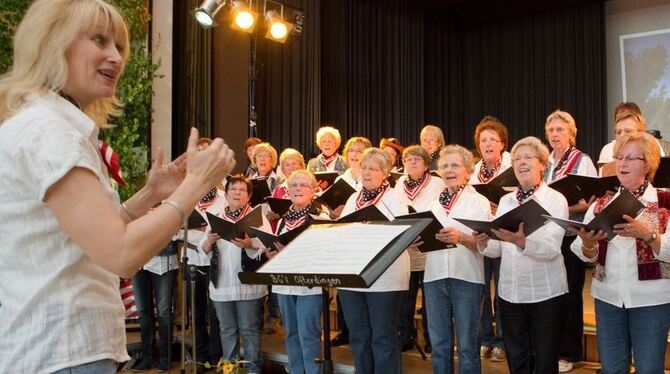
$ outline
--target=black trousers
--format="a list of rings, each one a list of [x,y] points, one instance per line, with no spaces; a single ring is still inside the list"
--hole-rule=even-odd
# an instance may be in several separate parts
[[[582,293],[585,280],[585,263],[578,258],[570,249],[570,245],[577,236],[565,236],[563,240],[561,248],[566,269],[569,292],[564,297],[562,333],[563,333],[559,349],[559,358],[573,362],[577,362],[583,360],[583,295]]]
[[[503,335],[507,358],[508,367],[511,374],[553,374],[558,373],[558,352],[563,322],[562,317],[563,295],[536,303],[511,303],[500,298],[500,309],[503,328]]]

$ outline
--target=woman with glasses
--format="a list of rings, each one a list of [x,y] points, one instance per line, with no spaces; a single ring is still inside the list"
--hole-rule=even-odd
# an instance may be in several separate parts
[[[559,372],[568,372],[573,369],[574,363],[582,360],[583,320],[583,302],[582,291],[585,279],[585,268],[583,262],[572,253],[570,245],[576,236],[571,233],[566,233],[561,244],[561,250],[565,264],[569,290],[564,299],[564,325],[559,354]],[[549,165],[544,179],[548,184],[569,174],[573,174],[597,177],[597,171],[590,157],[576,148],[576,138],[577,130],[575,121],[569,113],[557,109],[547,117],[545,124],[546,139],[552,148],[549,158]],[[582,200],[569,207],[570,219],[581,221],[591,201]]]
[[[491,239],[485,233],[476,233],[478,249],[485,255],[491,257],[501,257],[500,280],[498,287],[504,341],[506,349],[508,366],[511,373],[526,373],[549,374],[558,372],[558,351],[561,334],[563,296],[567,291],[567,280],[560,247],[565,231],[554,223],[549,222],[526,237],[522,222],[515,232],[502,229],[493,231],[499,239]],[[542,178],[548,163],[549,152],[538,138],[526,137],[517,142],[512,149],[513,170],[519,182],[518,190],[502,197],[495,216],[501,216],[532,198],[552,216],[564,219],[568,218],[568,207],[566,199],[559,193],[546,185]]]
[[[437,164],[439,157],[439,152],[441,148],[445,145],[445,140],[444,135],[442,131],[438,126],[434,125],[427,125],[421,130],[420,137],[420,143],[421,147],[425,149],[428,153],[430,157],[430,163],[429,170],[437,170]]]
[[[487,183],[511,166],[511,156],[509,152],[505,151],[508,140],[508,130],[502,122],[493,116],[485,116],[479,123],[475,130],[474,141],[481,158],[475,165],[469,179],[470,185]],[[491,361],[498,362],[505,360],[504,345],[502,335],[502,324],[500,319],[498,290],[500,266],[500,258],[483,257],[484,269],[484,296],[483,300],[480,332],[481,340],[480,354],[481,358],[489,357]],[[496,212],[498,201],[490,203],[492,216]],[[492,277],[494,281],[494,303],[491,302],[491,281]],[[493,324],[494,310],[493,305],[495,305],[495,327]]]
[[[403,163],[407,174],[400,177],[395,185],[394,192],[406,205],[411,206],[418,212],[429,211],[432,203],[437,200],[444,187],[442,180],[430,174],[428,170],[430,163],[430,157],[427,151],[418,145],[414,145],[404,149],[402,156]],[[414,322],[414,318],[416,306],[416,299],[420,286],[423,290],[422,281],[424,277],[424,271],[426,260],[426,255],[419,251],[417,247],[411,246],[408,250],[410,257],[410,277],[409,290],[404,296],[401,306],[400,327],[400,345],[403,351],[413,349],[412,341],[417,339],[417,332]],[[432,350],[427,327],[426,308],[422,309],[425,342],[427,350]]]
[[[614,149],[616,173],[622,188],[628,190],[646,207],[635,217],[624,215],[625,223],[614,225],[615,238],[608,240],[602,231],[597,232],[581,230],[570,248],[584,261],[595,264],[591,292],[595,300],[598,351],[603,373],[627,373],[631,360],[631,348],[637,373],[662,373],[670,323],[670,245],[666,234],[670,215],[667,209],[659,209],[657,191],[650,183],[654,176],[660,161],[660,154],[656,141],[650,134],[623,135],[616,143]],[[603,210],[618,194],[599,198],[587,211],[584,222],[589,222]]]
[[[429,209],[445,226],[434,236],[445,245],[445,249],[427,252],[424,279],[425,299],[431,343],[433,347],[432,357],[434,373],[454,373],[454,336],[457,343],[459,373],[477,374],[481,372],[479,329],[484,280],[482,256],[477,249],[475,241],[469,229],[454,219],[454,217],[486,221],[491,218],[489,201],[468,184],[468,179],[473,169],[473,154],[459,145],[448,145],[441,150],[438,164],[443,186],[436,199],[431,202]],[[456,245],[448,249],[447,245]]]
[[[342,302],[345,319],[350,331],[350,340],[356,371],[362,374],[382,373],[392,374],[401,372],[401,357],[398,337],[399,309],[403,292],[407,291],[410,271],[408,251],[404,251],[369,288],[343,288],[337,289]],[[350,196],[342,212],[345,215],[373,204],[391,220],[396,216],[407,214],[407,207],[392,191],[387,180],[391,165],[388,155],[378,148],[369,148],[365,152],[361,161],[362,182],[363,186],[361,191]]]

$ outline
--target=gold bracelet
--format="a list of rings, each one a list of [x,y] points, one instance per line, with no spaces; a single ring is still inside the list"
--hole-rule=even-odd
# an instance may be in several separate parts
[[[135,220],[136,218],[136,216],[131,213],[125,202],[124,201],[121,205],[124,211],[131,220]]]
[[[180,223],[183,223],[185,220],[185,215],[183,210],[179,203],[173,200],[164,200],[163,199],[162,204],[166,204],[171,206],[175,208],[179,214],[180,216]]]
[[[588,252],[593,251],[596,247],[597,243],[595,243],[591,248],[587,247],[583,244],[581,245],[582,249],[582,251],[586,251]]]

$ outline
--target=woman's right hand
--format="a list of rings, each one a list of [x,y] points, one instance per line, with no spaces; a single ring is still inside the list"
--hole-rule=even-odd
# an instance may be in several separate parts
[[[211,252],[213,246],[220,237],[216,232],[209,231],[207,234],[207,238],[204,243],[203,246],[203,250],[206,254],[207,253]]]
[[[478,247],[481,248],[485,248],[488,244],[488,242],[490,238],[487,233],[481,233],[473,230],[472,234]]]
[[[234,152],[229,148],[221,138],[215,138],[207,149],[200,151],[197,150],[197,142],[199,135],[197,128],[191,128],[186,155],[186,175],[185,180],[189,179],[197,183],[199,190],[199,195],[204,195],[221,181],[234,167],[236,163],[234,156]]]

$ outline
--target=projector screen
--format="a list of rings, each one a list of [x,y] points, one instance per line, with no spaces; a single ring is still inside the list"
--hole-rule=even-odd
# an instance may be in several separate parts
[[[660,130],[666,139],[670,137],[670,28],[640,33],[619,36],[621,65],[623,100],[636,102],[640,106],[648,124],[648,128]]]

